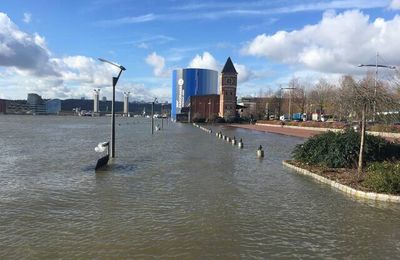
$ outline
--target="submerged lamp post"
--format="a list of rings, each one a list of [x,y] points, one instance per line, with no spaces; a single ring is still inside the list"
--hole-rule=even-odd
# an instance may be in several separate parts
[[[111,150],[110,155],[111,153],[111,158],[115,158],[115,87],[117,83],[122,72],[126,70],[126,68],[121,65],[117,64],[101,58],[97,58],[102,62],[108,63],[120,69],[119,73],[117,77],[113,77],[113,83],[112,81],[113,88],[112,103],[111,112],[112,116],[111,123]]]
[[[152,102],[151,117],[151,132],[153,136],[154,133],[154,106],[157,101],[157,98],[154,98],[154,101]]]

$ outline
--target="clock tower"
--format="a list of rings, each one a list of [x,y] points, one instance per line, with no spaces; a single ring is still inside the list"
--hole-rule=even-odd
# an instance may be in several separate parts
[[[220,97],[220,106],[219,115],[226,120],[230,120],[234,118],[236,114],[236,105],[237,99],[236,95],[237,83],[237,72],[232,62],[229,56],[221,73]]]

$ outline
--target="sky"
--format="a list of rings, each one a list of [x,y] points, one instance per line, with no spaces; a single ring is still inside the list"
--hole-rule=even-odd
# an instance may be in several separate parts
[[[400,66],[400,0],[221,0],[140,0],[0,0],[0,98],[15,99],[26,99],[28,93],[37,93],[44,98],[92,98],[94,88],[101,88],[101,95],[111,99],[111,79],[119,73],[117,67],[98,61],[99,57],[121,64],[127,69],[122,74],[116,90],[117,100],[122,100],[123,92],[131,91],[131,100],[149,101],[156,97],[161,101],[171,101],[172,70],[179,68],[205,68],[221,71],[227,58],[231,57],[238,72],[238,96],[254,96],[276,90],[281,86],[285,86],[294,77],[305,83],[311,84],[321,78],[335,82],[344,74],[357,76],[366,74],[365,68],[358,68],[357,64],[374,63],[377,52],[381,63]]]

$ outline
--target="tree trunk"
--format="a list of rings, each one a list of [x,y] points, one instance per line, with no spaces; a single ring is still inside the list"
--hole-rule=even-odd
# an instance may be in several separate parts
[[[358,165],[358,169],[357,176],[358,180],[360,180],[363,174],[363,156],[364,152],[365,134],[365,127],[366,121],[365,117],[366,111],[366,104],[364,104],[363,107],[362,111],[361,126],[361,136],[360,147]]]

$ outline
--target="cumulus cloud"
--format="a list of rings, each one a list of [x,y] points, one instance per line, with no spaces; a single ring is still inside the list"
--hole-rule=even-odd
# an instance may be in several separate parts
[[[234,63],[235,68],[238,73],[238,83],[242,83],[246,82],[250,80],[254,77],[255,74],[244,65],[240,64]]]
[[[27,71],[35,75],[42,76],[48,75],[51,76],[57,75],[57,72],[54,70],[50,60],[50,53],[47,49],[44,38],[37,34],[31,35],[21,31],[11,20],[6,14],[0,12],[0,66],[10,67],[14,67],[18,69]]]
[[[225,63],[225,60],[223,63],[219,63],[213,56],[213,55],[208,52],[204,52],[202,56],[197,54],[191,61],[188,67],[191,68],[199,68],[215,70],[219,72],[222,70],[223,65],[219,65]],[[256,74],[244,65],[242,64],[234,63],[235,68],[238,73],[238,83],[243,83],[255,78]]]
[[[156,52],[154,52],[147,56],[145,60],[147,64],[153,67],[153,72],[155,76],[160,77],[164,77],[168,75],[168,72],[164,70],[165,66],[165,58],[159,55],[158,56]]]
[[[400,8],[400,0],[392,0],[389,6],[390,9],[395,10],[399,10]]]
[[[23,22],[29,24],[31,21],[31,17],[32,17],[31,13],[24,13],[23,16]]]
[[[320,22],[313,25],[308,25],[299,30],[289,31],[279,31],[274,34],[270,35],[263,34],[256,37],[241,50],[244,54],[268,58],[283,63],[297,65],[302,69],[308,69],[321,72],[330,73],[346,73],[355,72],[357,64],[371,62],[376,52],[379,51],[380,55],[385,58],[385,61],[392,64],[400,64],[400,50],[397,45],[400,40],[400,34],[398,34],[398,28],[400,28],[400,17],[396,16],[391,20],[385,20],[380,17],[371,22],[368,16],[357,10],[353,10],[338,14],[331,11],[325,12]]]
[[[29,34],[22,31],[16,26],[6,14],[0,12],[0,68],[3,67],[1,71],[0,90],[0,96],[8,98],[24,98],[28,92],[35,92],[46,98],[78,98],[83,96],[91,98],[93,88],[102,88],[107,96],[111,97],[111,79],[118,71],[118,69],[108,64],[102,63],[90,57],[82,56],[76,56],[54,57],[47,47],[44,37],[37,34]]]
[[[209,69],[213,70],[220,71],[220,67],[218,64],[217,60],[208,52],[204,52],[202,56],[197,54],[191,62],[190,61],[189,68],[198,68]]]

